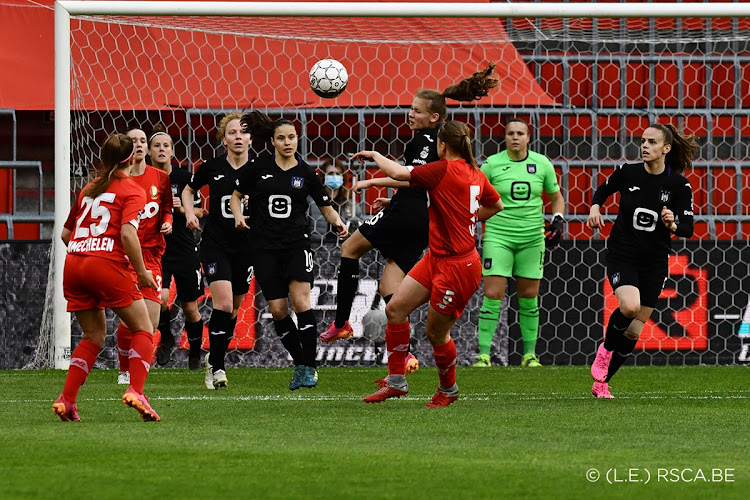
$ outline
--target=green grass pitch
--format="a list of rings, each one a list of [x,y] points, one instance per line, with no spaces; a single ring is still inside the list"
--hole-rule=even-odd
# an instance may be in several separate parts
[[[361,399],[372,391],[371,381],[385,374],[385,368],[322,368],[318,388],[288,392],[292,369],[229,369],[227,390],[209,391],[203,387],[202,372],[153,368],[145,389],[163,422],[142,423],[136,411],[123,405],[115,371],[95,370],[81,390],[78,402],[82,423],[63,423],[51,412],[51,403],[63,388],[64,371],[0,371],[0,498],[412,498],[747,498],[750,487],[750,367],[625,367],[611,385],[615,400],[595,400],[590,394],[591,379],[587,367],[457,369],[462,398],[449,408],[428,409],[424,407],[438,383],[435,368],[423,368],[409,376],[409,397],[367,406]]]

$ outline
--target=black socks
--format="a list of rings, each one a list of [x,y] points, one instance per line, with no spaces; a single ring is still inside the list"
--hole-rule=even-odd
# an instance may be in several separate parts
[[[359,260],[343,257],[341,257],[337,285],[337,306],[335,324],[336,328],[341,328],[350,317],[353,301],[358,288],[359,280]]]

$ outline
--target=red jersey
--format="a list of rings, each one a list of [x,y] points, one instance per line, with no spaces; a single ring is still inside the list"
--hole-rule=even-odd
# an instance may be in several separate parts
[[[173,197],[169,177],[167,173],[153,167],[146,165],[144,174],[129,177],[144,189],[146,196],[146,201],[138,232],[141,248],[154,250],[161,256],[164,252],[166,245],[164,235],[160,232],[162,224],[166,222],[172,223]]]
[[[72,254],[96,256],[124,263],[130,265],[121,242],[121,229],[124,224],[130,223],[137,229],[139,225],[139,216],[143,211],[145,203],[145,196],[142,189],[129,178],[116,177],[105,192],[93,199],[83,195],[85,189],[78,196],[63,227],[73,232],[68,247],[68,253]]]
[[[411,186],[426,188],[429,194],[429,245],[431,253],[442,256],[459,255],[476,249],[476,233],[477,213],[480,207],[493,205],[501,198],[482,171],[461,160],[452,161],[442,160],[415,167],[411,170]]]

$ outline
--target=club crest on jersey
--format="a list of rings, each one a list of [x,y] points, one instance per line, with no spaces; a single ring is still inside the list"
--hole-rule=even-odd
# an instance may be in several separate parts
[[[420,158],[424,160],[425,159],[427,158],[430,152],[430,150],[429,146],[425,146],[420,153]]]
[[[207,267],[207,274],[210,275],[215,275],[217,271],[217,263],[209,263]]]
[[[534,164],[527,164],[527,172],[530,174],[535,174],[536,172],[536,165]]]
[[[660,201],[663,203],[668,203],[671,199],[672,194],[671,190],[663,189],[661,190],[660,191]]]
[[[611,279],[613,285],[617,285],[619,283],[620,279],[620,274],[621,273],[617,272],[613,274]]]
[[[158,199],[158,190],[156,186],[155,185],[151,185],[149,189],[149,194],[151,198],[151,199],[155,200]]]
[[[484,260],[484,269],[488,269],[487,270],[491,269],[492,265],[492,260],[491,258],[487,258],[485,259]]]
[[[293,176],[291,179],[291,183],[292,187],[296,189],[300,189],[303,187],[304,183],[304,178],[302,177]]]

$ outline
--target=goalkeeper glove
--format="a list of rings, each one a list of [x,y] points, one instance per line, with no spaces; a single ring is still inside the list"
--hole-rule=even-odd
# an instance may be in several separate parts
[[[553,250],[559,246],[560,241],[562,234],[564,220],[562,214],[556,212],[551,223],[545,226],[545,244],[547,249]]]

